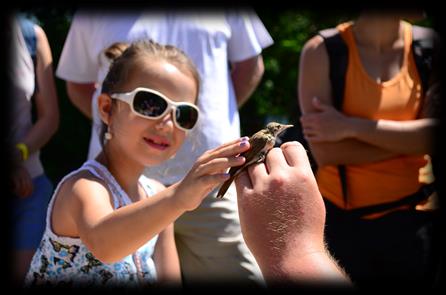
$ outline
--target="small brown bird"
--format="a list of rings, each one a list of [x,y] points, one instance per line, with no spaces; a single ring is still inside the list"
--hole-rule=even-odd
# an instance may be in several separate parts
[[[233,181],[239,174],[241,172],[246,169],[249,165],[262,162],[265,158],[269,150],[274,147],[277,136],[286,129],[294,125],[286,125],[274,122],[269,122],[265,128],[257,132],[250,137],[249,141],[250,145],[250,149],[240,155],[246,158],[245,164],[239,166],[230,168],[229,172],[230,178],[222,184],[217,194],[217,198],[222,198]]]

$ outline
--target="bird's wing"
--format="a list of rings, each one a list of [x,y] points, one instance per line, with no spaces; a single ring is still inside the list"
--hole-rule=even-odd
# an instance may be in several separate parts
[[[261,152],[264,150],[269,139],[269,138],[264,132],[260,131],[253,135],[249,140],[251,148],[247,151],[242,154],[246,159],[246,164],[244,165],[249,165],[257,161]]]
[[[238,174],[242,172],[246,167],[258,161],[260,153],[262,152],[266,144],[267,138],[258,132],[251,137],[249,141],[250,143],[250,149],[240,155],[245,157],[246,161],[243,165],[230,168],[229,172],[230,178],[222,184],[217,194],[217,198],[221,198],[226,192],[229,187]]]
[[[245,157],[246,161],[243,165],[230,168],[229,172],[228,172],[231,176],[235,176],[239,170],[246,166],[250,165],[257,161],[260,153],[263,149],[265,145],[265,138],[259,135],[259,133],[255,133],[249,140],[250,144],[250,149],[239,155]]]

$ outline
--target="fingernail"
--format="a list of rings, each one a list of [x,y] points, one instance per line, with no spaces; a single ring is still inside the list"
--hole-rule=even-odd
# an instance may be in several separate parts
[[[248,141],[242,141],[239,146],[242,147],[247,146],[248,145]]]
[[[248,141],[249,139],[249,137],[245,136],[241,138],[241,141]]]
[[[226,179],[230,177],[230,174],[228,173],[222,173],[221,176],[222,178]]]

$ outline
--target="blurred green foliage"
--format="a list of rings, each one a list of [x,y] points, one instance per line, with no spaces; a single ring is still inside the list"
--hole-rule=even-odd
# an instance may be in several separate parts
[[[335,26],[339,22],[349,19],[351,15],[344,12],[334,11],[327,13],[304,10],[260,10],[256,11],[273,38],[274,44],[264,50],[263,55],[265,67],[265,73],[262,81],[250,100],[240,110],[242,134],[248,135],[263,127],[265,123],[273,118],[279,120],[296,124],[299,114],[297,92],[297,83],[300,53],[306,41],[316,34],[319,30]]]
[[[297,92],[297,80],[299,73],[299,59],[302,48],[306,41],[322,29],[332,27],[339,23],[350,19],[356,16],[353,11],[340,11],[329,10],[319,11],[299,9],[255,9],[259,16],[272,36],[275,43],[263,52],[265,71],[263,79],[251,98],[240,110],[241,124],[241,134],[246,135],[251,134],[263,126],[267,120],[273,118],[297,124],[299,115]],[[56,183],[66,174],[81,165],[85,160],[87,156],[91,125],[89,120],[82,115],[70,102],[66,93],[65,82],[56,77],[56,82],[59,99],[59,107],[61,115],[60,127],[57,133],[44,148],[41,155],[48,176]],[[34,17],[46,32],[52,50],[55,70],[67,34],[74,11],[74,9],[46,8],[35,8],[27,13]],[[431,27],[431,19],[426,19],[419,23]]]

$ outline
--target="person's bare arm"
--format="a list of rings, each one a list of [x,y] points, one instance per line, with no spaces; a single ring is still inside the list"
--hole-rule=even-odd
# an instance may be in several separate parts
[[[267,155],[265,163],[256,164],[251,166],[236,179],[236,184],[241,227],[243,236],[249,248],[257,261],[268,284],[291,282],[307,284],[322,283],[350,285],[349,278],[331,256],[325,247],[324,239],[325,207],[310,165],[306,152],[301,144],[297,142],[287,142],[279,148],[273,148]]]
[[[436,120],[428,118],[406,121],[378,120],[376,121],[357,118],[352,118],[352,137],[365,142],[387,149],[396,153],[411,155],[419,155],[431,153],[433,148],[433,139],[434,129],[437,124]]]
[[[59,123],[59,114],[58,101],[53,72],[53,62],[51,50],[45,33],[39,26],[35,26],[37,42],[37,67],[36,71],[38,87],[35,97],[35,102],[37,118],[35,123],[22,140],[27,146],[30,154],[37,150],[41,149],[48,142],[58,129]]]
[[[298,86],[299,105],[303,115],[317,112],[317,110],[313,105],[312,101],[314,97],[318,97],[322,103],[332,105],[331,89],[331,85],[329,77],[329,61],[325,46],[320,36],[315,36],[306,43],[301,53]],[[388,159],[397,155],[396,153],[387,150],[355,139],[346,139],[335,142],[309,142],[312,153],[320,166],[326,165],[349,164],[358,164],[378,161]]]
[[[53,61],[50,46],[45,33],[40,26],[34,25],[36,34],[37,46],[36,50],[37,60],[35,72],[37,85],[34,86],[38,89],[34,95],[37,118],[35,122],[30,129],[19,142],[25,144],[28,149],[28,153],[31,154],[45,146],[56,132],[59,126],[59,114],[58,101],[53,72]],[[22,157],[18,150],[15,150],[14,159],[13,159],[15,166],[11,174],[13,192],[20,197],[26,197],[31,195],[33,191],[32,179],[28,172],[23,165]]]
[[[155,265],[157,272],[157,278],[159,283],[163,285],[176,286],[181,286],[181,277],[180,264],[177,250],[174,238],[174,226],[175,225],[171,224],[159,234],[155,249],[154,255],[154,259]]]
[[[380,119],[376,120],[347,116],[336,110],[333,106],[323,103],[316,97],[313,101],[313,105],[318,111],[315,113],[306,114],[301,117],[301,121],[305,137],[309,142],[313,143],[337,142],[344,139],[354,139],[397,153],[408,155],[420,155],[432,152],[432,136],[437,123],[435,119],[427,118],[403,121],[387,120]]]
[[[238,62],[233,63],[232,66],[231,76],[233,83],[238,105],[239,108],[246,102],[255,90],[261,80],[264,73],[264,68],[263,59],[261,55],[260,55]]]
[[[80,83],[69,81],[66,82],[67,93],[70,100],[87,118],[92,119],[92,109],[91,104],[93,95],[96,89],[96,83]]]
[[[250,148],[248,143],[237,139],[206,152],[198,158],[196,162],[187,175],[179,182],[174,184],[150,197],[114,210],[110,201],[109,192],[104,184],[88,175],[82,175],[63,184],[57,196],[53,210],[52,225],[57,234],[67,236],[80,237],[92,253],[100,260],[107,263],[113,263],[134,252],[157,234],[165,229],[184,212],[194,210],[209,193],[230,177],[224,172],[230,167],[242,165],[246,159],[236,156]]]
[[[174,238],[174,224],[172,223],[158,235],[158,239],[157,240],[153,257],[155,265],[157,272],[157,283],[160,283],[161,285],[176,286],[176,287],[181,286],[181,275],[180,264],[177,250]],[[152,183],[152,187],[158,192],[164,190],[165,186],[159,182],[151,179]]]

